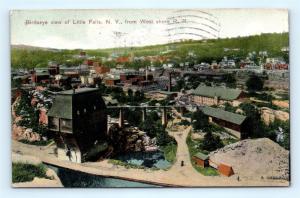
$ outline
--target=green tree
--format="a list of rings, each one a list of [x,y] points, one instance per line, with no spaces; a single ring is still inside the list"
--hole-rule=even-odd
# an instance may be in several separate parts
[[[263,89],[264,83],[263,79],[255,75],[251,75],[253,76],[250,76],[248,80],[246,82],[247,90],[251,92],[260,91]]]
[[[234,75],[232,74],[228,74],[227,76],[226,74],[225,80],[227,88],[228,87],[232,88],[236,88],[236,79]]]
[[[136,109],[126,109],[124,113],[125,116],[123,117],[126,117],[128,122],[130,122],[128,123],[134,126],[138,126],[141,121],[141,114],[142,114],[141,110],[134,108]]]
[[[176,84],[173,89],[175,90],[173,91],[179,91],[185,87],[185,83],[184,79],[180,78],[176,83]]]
[[[224,104],[224,110],[227,111],[235,113],[237,108],[235,107],[234,107],[227,102]]]
[[[193,113],[191,118],[192,120],[192,124],[194,129],[198,130],[202,129],[204,130],[209,126],[208,117],[209,116],[205,115],[202,111],[197,111]]]
[[[207,132],[204,136],[204,138],[202,142],[201,147],[204,150],[209,151],[213,151],[217,149],[222,148],[224,146],[219,136],[216,136],[211,133],[212,132]]]
[[[266,132],[266,127],[262,120],[261,119],[261,115],[259,111],[254,105],[247,103],[243,103],[238,106],[244,111],[244,112],[247,117],[247,127],[246,127],[249,132],[249,136],[252,138],[270,137],[267,131]]]
[[[156,127],[156,135],[157,141],[157,145],[162,146],[164,146],[168,144],[174,140],[168,135],[168,134],[164,127],[159,123],[157,123],[155,129]]]
[[[155,121],[151,119],[152,118],[147,116],[145,120],[145,121],[140,123],[139,128],[147,133],[148,136],[152,138],[156,136],[156,134]]]

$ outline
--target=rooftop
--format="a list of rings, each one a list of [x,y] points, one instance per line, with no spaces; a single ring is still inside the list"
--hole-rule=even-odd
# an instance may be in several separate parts
[[[246,117],[247,116],[245,116],[238,114],[222,110],[222,109],[205,106],[202,110],[204,114],[208,115],[209,116],[217,118],[232,123],[239,125],[243,123],[245,121]]]
[[[199,152],[194,155],[194,156],[202,160],[207,160],[208,159],[208,155],[206,155],[202,153]]]
[[[87,87],[83,88],[76,89],[72,90],[74,89],[64,91],[58,92],[58,95],[69,95],[80,94],[93,91],[97,91],[99,89],[97,88],[85,88]]]
[[[202,96],[210,97],[212,98],[216,96],[220,98],[220,99],[229,100],[233,100],[237,99],[242,92],[240,89],[234,89],[230,88],[222,87],[211,86],[199,85],[196,89],[192,91],[192,94]]]
[[[73,90],[70,90],[58,92],[53,102],[53,104],[51,108],[49,110],[47,114],[48,116],[55,117],[63,118],[68,119],[72,119],[73,117],[73,109],[72,111],[73,103],[73,98],[72,96],[84,93],[98,91],[98,89],[96,88],[82,88],[78,89],[75,89],[75,94]]]

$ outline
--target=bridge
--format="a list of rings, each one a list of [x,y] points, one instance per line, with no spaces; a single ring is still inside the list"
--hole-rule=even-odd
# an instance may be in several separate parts
[[[182,115],[182,113],[184,108],[188,107],[186,106],[193,107],[198,107],[195,105],[171,105],[153,106],[149,105],[145,106],[136,106],[124,105],[122,106],[107,106],[108,109],[119,109],[119,121],[118,123],[121,128],[124,126],[124,109],[129,108],[138,108],[142,109],[142,121],[144,121],[146,120],[147,112],[147,108],[155,108],[162,109],[162,125],[165,126],[166,126],[168,122],[167,109],[170,108],[174,109],[175,108],[179,108]]]

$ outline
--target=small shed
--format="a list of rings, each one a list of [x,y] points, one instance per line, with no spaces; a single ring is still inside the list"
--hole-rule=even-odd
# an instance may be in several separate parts
[[[220,163],[218,167],[218,172],[223,175],[229,177],[234,174],[232,167],[233,166],[227,165],[229,164]]]
[[[204,154],[199,152],[200,153],[198,153],[193,156],[193,160],[195,161],[195,164],[200,166],[204,168],[209,166],[209,158],[208,156]]]

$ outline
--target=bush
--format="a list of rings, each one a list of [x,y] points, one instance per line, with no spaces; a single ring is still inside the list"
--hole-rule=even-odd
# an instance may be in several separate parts
[[[23,118],[22,119],[18,121],[17,125],[20,126],[28,128],[31,128],[33,131],[42,135],[44,135],[46,134],[48,130],[46,126],[42,125],[39,124],[39,110],[35,109],[31,104],[31,96],[28,92],[24,91],[22,91],[22,94],[20,100],[16,106],[16,115],[20,116]]]
[[[30,142],[30,141],[23,139],[18,141],[21,142],[25,144],[29,144],[39,146],[46,146],[50,144],[50,143],[54,141],[50,139],[51,140],[47,140],[35,141]]]
[[[186,120],[180,120],[182,121],[178,123],[179,125],[188,126],[190,125],[190,122]]]
[[[219,174],[217,170],[211,167],[207,167],[205,168],[199,166],[195,164],[194,163],[194,168],[203,175],[206,176],[218,176]]]
[[[222,148],[224,146],[222,141],[221,140],[219,136],[216,136],[211,133],[212,132],[207,132],[204,136],[204,138],[202,142],[202,145],[201,146],[203,150],[209,151],[213,151],[217,149]]]
[[[166,144],[168,145],[162,148],[164,149],[161,150],[163,150],[165,159],[170,162],[173,163],[175,162],[177,149],[177,144],[172,143],[168,143],[170,144]]]
[[[246,82],[247,90],[252,91],[250,92],[261,91],[263,88],[264,83],[263,79],[255,75],[251,76],[250,76],[248,80]]]
[[[12,182],[14,183],[31,181],[36,177],[42,178],[53,179],[46,175],[46,170],[45,166],[41,164],[37,165],[28,164],[22,163],[12,163]]]

